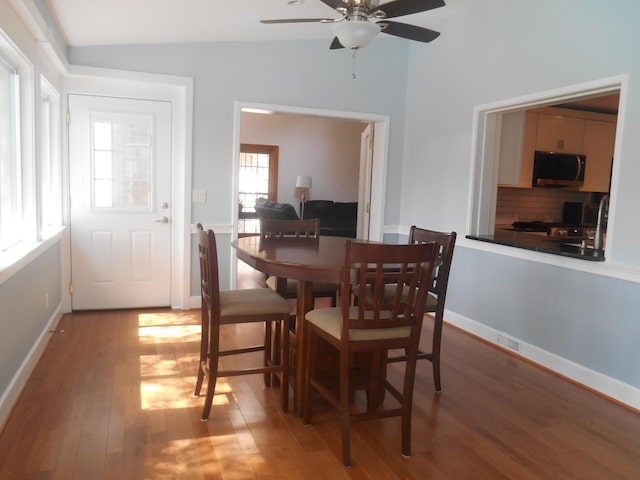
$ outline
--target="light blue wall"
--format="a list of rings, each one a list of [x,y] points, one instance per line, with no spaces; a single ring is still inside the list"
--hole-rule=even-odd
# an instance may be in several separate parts
[[[358,53],[356,68],[358,78],[351,80],[352,64],[350,51],[330,51],[326,41],[214,43],[142,46],[78,47],[69,49],[70,63],[77,65],[95,66],[194,77],[194,103],[193,188],[207,188],[207,204],[193,206],[193,218],[205,222],[230,224],[233,153],[234,102],[239,101],[363,113],[383,114],[391,116],[389,173],[386,188],[391,191],[399,189],[404,127],[408,48],[404,41],[386,40]],[[388,199],[385,215],[398,219],[400,199],[393,195]]]
[[[456,230],[462,238],[467,232],[473,110],[475,106],[622,74],[630,74],[628,97],[623,109],[625,123],[622,141],[616,147],[620,152],[620,176],[616,200],[615,239],[607,254],[622,269],[631,269],[637,279],[640,266],[640,225],[636,208],[640,203],[640,81],[639,28],[640,2],[592,0],[539,0],[532,2],[505,0],[485,0],[469,3],[471,7],[433,26],[443,34],[430,48],[412,44],[409,65],[407,114],[401,202],[401,225],[426,225],[443,230]],[[447,301],[447,309],[576,363],[636,387],[640,387],[640,318],[637,313],[640,284],[477,250],[463,237],[455,253]]]
[[[0,398],[7,388],[18,370],[55,312],[61,301],[61,281],[60,242],[58,241],[6,281],[0,285]],[[45,296],[48,292],[50,306],[46,307]]]

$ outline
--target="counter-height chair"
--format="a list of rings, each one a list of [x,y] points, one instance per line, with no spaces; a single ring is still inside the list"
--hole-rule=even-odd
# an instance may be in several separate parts
[[[444,310],[449,276],[454,250],[457,232],[440,232],[417,227],[414,225],[410,227],[409,244],[437,242],[438,246],[438,260],[434,268],[425,311],[433,314],[433,322],[432,347],[430,352],[419,351],[417,358],[432,361],[434,385],[437,392],[441,392],[440,357]],[[406,361],[406,355],[391,356],[387,359],[388,363]]]
[[[408,244],[429,243],[434,242],[438,244],[438,253],[432,276],[432,282],[429,289],[425,311],[433,315],[433,327],[431,351],[418,351],[418,360],[429,360],[432,364],[433,377],[435,390],[439,393],[442,389],[440,367],[441,346],[444,310],[449,276],[454,250],[457,232],[441,232],[417,227],[414,225],[410,228]],[[406,361],[406,354],[397,354],[392,351],[386,363]],[[388,298],[395,292],[394,286],[388,286]],[[354,292],[354,301],[358,303],[358,292]]]
[[[437,252],[437,244],[396,245],[349,242],[346,246],[343,281],[341,287],[341,298],[349,298],[353,290],[359,290],[359,302],[354,307],[342,301],[340,307],[318,308],[307,313],[304,324],[305,347],[307,355],[303,404],[303,422],[309,425],[312,415],[312,400],[315,393],[320,394],[339,410],[341,416],[343,460],[345,466],[350,466],[350,421],[401,416],[402,454],[410,456],[412,403],[418,347],[432,270]],[[402,384],[397,386],[386,378],[386,369],[383,360],[390,349],[404,349],[407,356]],[[331,346],[338,354],[338,380],[324,373],[318,356]],[[365,407],[358,407],[355,401],[350,402],[354,390],[365,390],[369,396]],[[376,402],[387,392],[396,400]],[[352,367],[366,367],[362,373]],[[393,296],[389,290],[391,285],[395,286]],[[370,358],[370,362],[362,362],[362,357]],[[357,353],[359,362],[352,361]]]
[[[217,379],[223,377],[261,373],[267,375],[278,373],[281,378],[282,406],[284,412],[288,411],[289,351],[288,337],[284,336],[281,346],[281,360],[277,365],[272,362],[270,334],[267,327],[274,323],[278,325],[285,325],[288,321],[291,310],[290,304],[273,290],[266,288],[219,291],[219,284],[217,250],[215,233],[211,230],[205,231],[199,223],[198,228],[198,244],[201,279],[202,310],[201,317],[202,327],[199,365],[195,390],[195,395],[199,397],[204,378],[207,378],[206,394],[201,419],[205,422],[209,417]],[[236,348],[221,349],[220,329],[224,325],[247,323],[252,322],[265,322],[265,335],[263,344]],[[264,351],[263,362],[260,366],[237,369],[220,369],[220,357],[250,353]]]
[[[260,234],[262,240],[279,239],[299,239],[304,242],[313,239],[319,239],[320,229],[319,219],[291,220],[283,220],[260,218]],[[266,279],[266,286],[273,290],[279,292],[285,299],[297,299],[297,280],[281,278],[275,276],[271,276]],[[332,306],[336,306],[339,285],[321,282],[315,282],[313,286],[313,295],[314,303],[317,298],[329,298]],[[295,314],[291,314],[289,326],[290,334],[290,363],[295,368],[295,327]],[[273,343],[274,361],[278,362],[280,330],[276,328]],[[271,379],[266,377],[267,385],[270,385]]]

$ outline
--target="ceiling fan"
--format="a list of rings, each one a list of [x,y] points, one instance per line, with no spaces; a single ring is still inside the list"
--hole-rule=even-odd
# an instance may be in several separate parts
[[[439,36],[439,32],[413,25],[391,21],[387,19],[421,12],[445,6],[445,2],[441,0],[394,0],[378,6],[379,0],[319,0],[334,9],[342,16],[338,19],[328,18],[301,18],[260,20],[265,24],[300,23],[321,23],[334,24],[334,31],[335,37],[329,49],[349,48],[355,51],[369,44],[378,33],[382,32],[390,35],[426,43],[432,41]]]

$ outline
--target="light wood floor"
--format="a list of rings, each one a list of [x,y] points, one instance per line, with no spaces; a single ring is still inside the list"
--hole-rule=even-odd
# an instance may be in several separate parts
[[[318,399],[311,427],[303,426],[300,418],[279,409],[279,388],[265,388],[261,376],[237,377],[220,382],[209,423],[200,422],[201,398],[193,398],[199,335],[199,311],[136,310],[66,314],[58,327],[65,332],[53,334],[43,356],[0,435],[0,479],[274,479],[576,479],[640,479],[640,415],[515,358],[450,327],[445,327],[443,349],[443,393],[434,394],[430,364],[420,363],[414,402],[412,458],[403,458],[400,452],[400,421],[396,418],[357,423],[352,426],[352,468],[344,469],[340,459],[340,425],[335,411]],[[227,341],[262,335],[255,326],[227,329]],[[393,364],[390,375],[398,376],[400,365]]]

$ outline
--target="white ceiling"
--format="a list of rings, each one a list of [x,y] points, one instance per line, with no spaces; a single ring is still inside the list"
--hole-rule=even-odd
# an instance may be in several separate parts
[[[316,23],[305,23],[278,25],[265,25],[258,22],[262,19],[285,18],[339,18],[339,14],[319,0],[302,0],[301,4],[289,6],[287,0],[43,0],[55,20],[67,46],[172,43],[220,41],[259,41],[282,40],[325,39],[330,42],[333,37],[331,25]],[[393,19],[405,23],[409,23],[439,31],[438,25],[444,15],[451,15],[454,11],[478,0],[446,0],[446,6],[429,11]],[[381,5],[388,0],[380,0]]]

